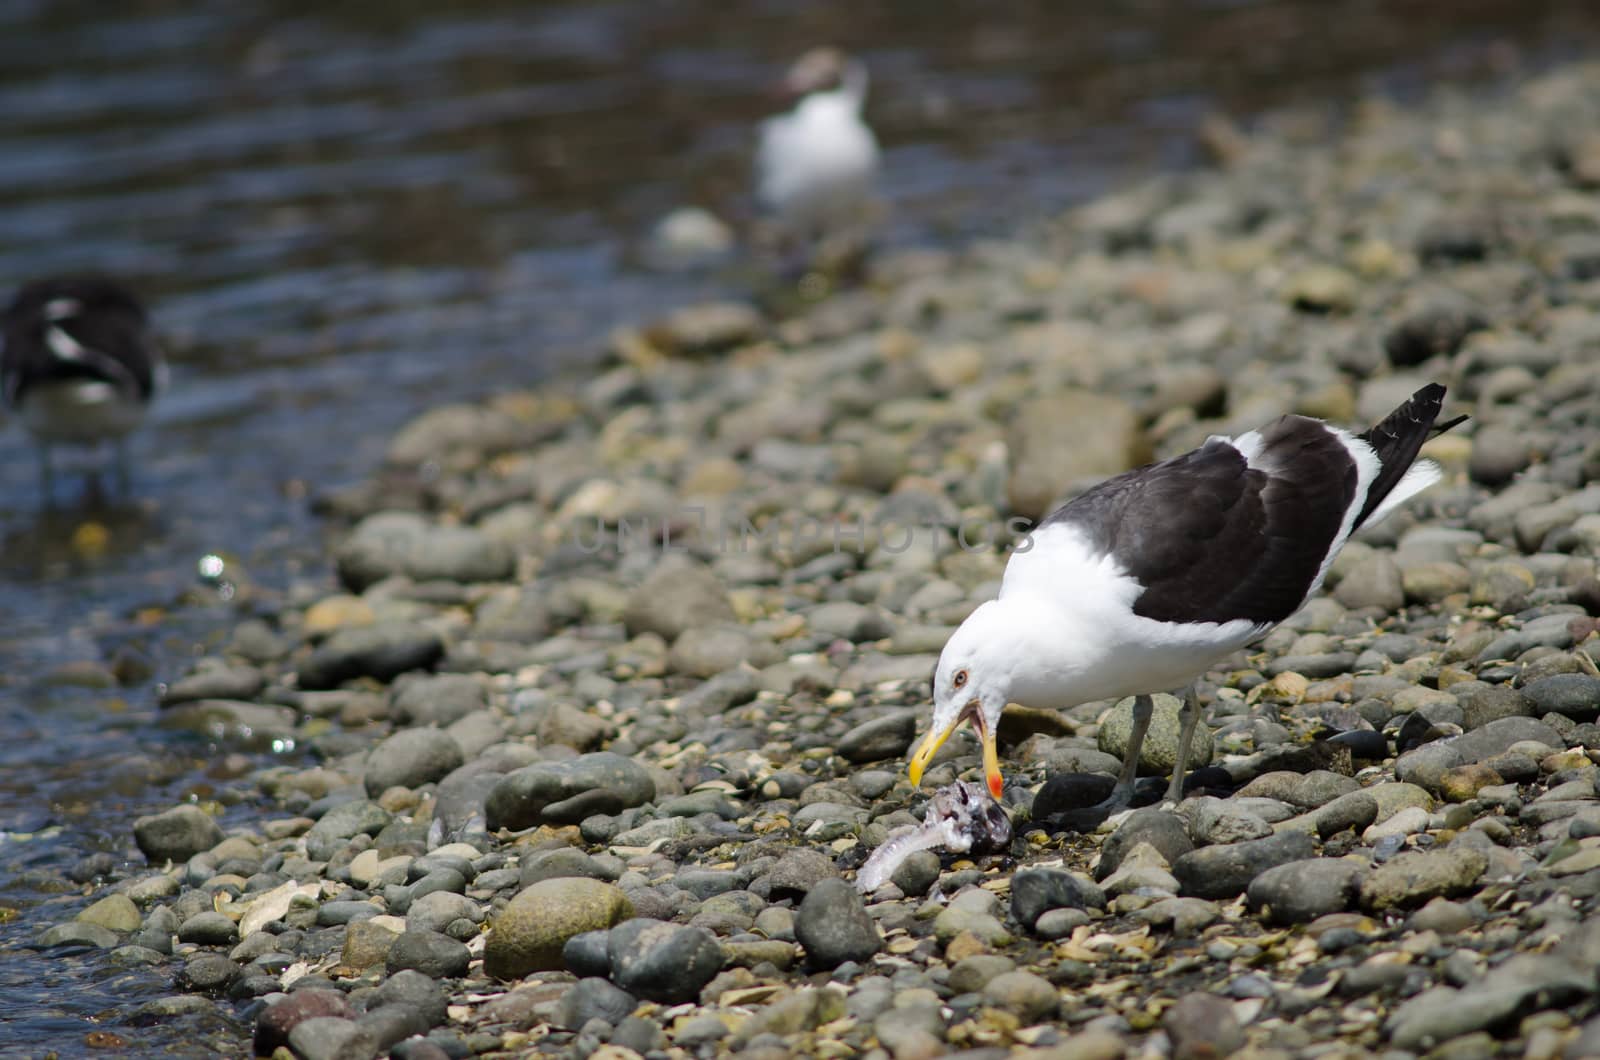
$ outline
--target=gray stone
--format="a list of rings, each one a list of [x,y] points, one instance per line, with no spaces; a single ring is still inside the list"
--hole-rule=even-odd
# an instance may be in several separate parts
[[[49,949],[59,947],[77,947],[87,945],[102,949],[111,949],[119,945],[120,939],[117,933],[101,925],[83,922],[69,922],[48,928],[37,936],[34,944],[41,949]]]
[[[414,899],[406,913],[407,928],[424,931],[443,932],[453,922],[458,920],[479,921],[482,917],[482,911],[477,903],[464,895],[442,890],[428,893]]]
[[[724,955],[714,936],[704,928],[685,926],[641,918],[628,921],[613,928],[608,941],[612,980],[620,987],[643,998],[671,1004],[697,1000],[701,990],[724,966]]]
[[[723,624],[688,629],[674,641],[669,654],[668,664],[676,672],[703,678],[710,678],[746,664],[758,668],[773,664],[781,660],[781,652],[769,641],[740,626]]]
[[[418,514],[406,512],[380,512],[363,519],[336,551],[335,560],[342,583],[356,593],[385,578],[400,575],[419,581],[477,582],[507,580],[515,571],[515,555],[507,544],[469,526],[435,526]]]
[[[363,799],[353,799],[336,805],[326,811],[306,834],[307,853],[315,860],[327,860],[357,834],[377,835],[392,822],[393,816],[376,803]]]
[[[612,875],[590,855],[572,846],[549,850],[537,851],[524,855],[520,870],[520,887],[526,888],[543,880],[561,878],[580,877],[603,880],[613,880]]]
[[[644,582],[630,594],[624,617],[630,637],[648,632],[658,634],[671,643],[688,630],[736,621],[736,616],[721,583],[713,573],[703,566],[677,556],[665,558]]]
[[[919,719],[924,712],[913,708],[893,712],[857,725],[840,737],[837,746],[839,753],[849,761],[861,763],[885,760],[905,755],[914,736]]]
[[[152,864],[159,864],[169,861],[185,861],[194,855],[208,850],[222,841],[223,835],[219,824],[197,806],[185,804],[157,814],[136,819],[133,828],[136,841],[141,851]]]
[[[288,1035],[288,1045],[300,1060],[370,1060],[378,1055],[376,1036],[368,1029],[353,1020],[338,1017],[318,1016],[303,1020],[295,1025]]]
[[[852,886],[837,878],[822,880],[813,887],[801,903],[795,919],[795,933],[811,964],[821,968],[832,968],[848,961],[864,962],[878,952],[883,944],[878,929],[867,913],[860,896]]]
[[[985,985],[982,992],[985,1002],[997,1008],[1014,1013],[1024,1025],[1030,1025],[1055,1015],[1060,1005],[1060,996],[1048,980],[1026,970],[1015,970],[996,976]]]
[[[656,798],[655,784],[648,771],[630,759],[610,752],[596,752],[565,761],[540,763],[508,773],[490,792],[485,804],[488,828],[520,830],[544,823],[558,824],[577,823],[595,814],[615,814]]]
[[[818,606],[806,614],[808,626],[817,633],[857,642],[882,640],[894,632],[888,620],[881,611],[850,601],[836,601]]]
[[[210,699],[249,700],[256,696],[265,685],[265,677],[256,667],[242,665],[215,665],[198,670],[171,684],[161,695],[162,706],[191,701]]]
[[[189,917],[183,921],[178,930],[178,937],[180,942],[198,945],[230,945],[238,940],[238,927],[234,921],[222,913],[208,910]]]
[[[414,970],[435,979],[465,976],[470,963],[470,953],[463,943],[439,932],[408,928],[389,948],[386,959],[386,970],[390,974],[407,969]]]
[[[562,996],[553,1021],[556,1026],[572,1030],[580,1029],[592,1019],[601,1019],[612,1025],[618,1024],[638,1007],[638,998],[600,977],[587,977],[573,984]]]
[[[891,882],[905,894],[913,897],[925,895],[939,877],[941,867],[939,857],[931,851],[914,851],[896,868],[890,878]]]
[[[1600,711],[1600,678],[1581,673],[1553,674],[1530,682],[1521,690],[1537,715],[1556,712],[1578,720],[1593,720]]]
[[[1040,917],[1050,910],[1063,908],[1082,909],[1092,908],[1103,909],[1106,903],[1105,895],[1101,888],[1084,878],[1063,870],[1047,868],[1021,870],[1013,876],[1011,883],[1011,911],[1013,916],[1024,929],[1032,931]]]
[[[1153,696],[1152,716],[1140,751],[1140,772],[1158,775],[1170,774],[1175,763],[1179,737],[1181,733],[1180,720],[1181,701],[1175,696],[1160,694]],[[1097,739],[1099,750],[1121,759],[1126,755],[1132,733],[1133,697],[1128,697],[1116,703],[1101,721]],[[1196,723],[1186,763],[1186,769],[1194,769],[1210,764],[1213,754],[1213,738],[1210,730],[1203,721]]]
[[[1553,1008],[1560,1009],[1594,994],[1597,988],[1595,968],[1562,954],[1536,956],[1520,954],[1510,958],[1462,990],[1441,985],[1408,1000],[1391,1014],[1383,1030],[1396,1047],[1418,1051],[1476,1031],[1512,1027],[1522,1015]]]
[[[1312,858],[1282,864],[1266,870],[1252,880],[1247,890],[1248,906],[1278,924],[1305,923],[1325,914],[1344,911],[1354,904],[1367,871],[1363,865],[1343,859]]]
[[[441,1026],[446,1020],[448,999],[444,988],[435,980],[417,971],[408,969],[393,973],[378,987],[375,999],[368,1003],[373,1006],[394,1004],[403,1005],[415,1011],[431,1027]]]
[[[1046,514],[1074,481],[1107,477],[1137,465],[1148,455],[1136,412],[1121,400],[1103,393],[1066,389],[1026,401],[1011,415],[1007,438],[1010,466],[1006,492],[1011,513],[1035,520]]]
[[[1452,897],[1474,891],[1488,867],[1488,860],[1481,851],[1457,844],[1441,849],[1403,853],[1374,870],[1361,884],[1360,897],[1363,908],[1377,912],[1420,905],[1437,896]]]
[[[193,955],[185,963],[180,976],[180,984],[193,992],[209,994],[220,994],[240,976],[242,970],[237,963],[219,953],[200,952]]]
[[[1230,1001],[1214,994],[1190,993],[1181,998],[1163,1014],[1161,1024],[1172,1044],[1171,1060],[1206,1060],[1233,1055],[1244,1047],[1245,1039]]]
[[[751,890],[770,901],[778,901],[786,899],[802,900],[817,886],[826,880],[839,878],[839,871],[831,859],[820,851],[808,848],[797,848],[784,853],[770,871],[751,884]]]
[[[557,878],[538,882],[518,893],[494,919],[484,953],[485,974],[504,979],[519,978],[534,971],[562,969],[563,949],[569,939],[586,932],[606,929],[634,915],[633,905],[620,888],[601,881],[582,878]]]
[[[421,624],[407,621],[386,621],[367,626],[339,630],[319,646],[298,668],[299,687],[312,690],[334,688],[346,681],[361,677],[371,677],[381,681],[390,680],[407,671],[430,669],[444,653],[444,646],[438,634]]]
[[[1269,869],[1288,862],[1310,858],[1315,853],[1315,843],[1309,835],[1298,831],[1290,831],[1269,837],[1227,845],[1202,848],[1183,855],[1172,864],[1172,871],[1186,895],[1211,899],[1231,898],[1243,892],[1257,876]]]
[[[1195,849],[1184,821],[1177,814],[1153,808],[1136,811],[1128,816],[1102,846],[1100,861],[1095,869],[1097,879],[1103,880],[1116,871],[1125,855],[1140,843],[1148,843],[1171,865]]]
[[[364,770],[364,784],[369,795],[375,797],[391,787],[415,788],[440,779],[464,764],[464,756],[460,747],[450,735],[436,728],[426,727],[399,731],[381,742],[369,753]]]
[[[1354,564],[1340,581],[1333,594],[1339,603],[1352,610],[1374,608],[1387,612],[1399,611],[1405,604],[1405,594],[1400,571],[1389,553],[1375,552]]]
[[[1521,692],[1506,685],[1491,685],[1464,682],[1451,687],[1463,712],[1463,727],[1467,729],[1478,729],[1492,721],[1510,717],[1532,716],[1533,705]],[[1468,683],[1473,687],[1462,687]]]
[[[488,705],[484,685],[474,676],[463,674],[441,674],[415,677],[396,684],[389,713],[397,724],[447,726]]]

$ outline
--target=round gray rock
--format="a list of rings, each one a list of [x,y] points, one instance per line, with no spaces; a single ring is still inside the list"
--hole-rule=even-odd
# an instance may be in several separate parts
[[[135,839],[140,849],[149,861],[157,864],[169,861],[185,861],[194,855],[210,849],[222,841],[223,835],[219,824],[198,807],[193,805],[182,805],[158,814],[137,818],[134,824]]]
[[[849,961],[861,962],[869,959],[882,948],[882,939],[855,888],[841,879],[835,878],[818,882],[799,906],[795,922],[796,937],[805,950],[810,963],[820,968],[832,968]]]
[[[448,733],[432,727],[401,730],[381,742],[368,755],[364,776],[364,783],[368,794],[375,797],[391,787],[413,788],[442,778],[465,763],[460,745]]]

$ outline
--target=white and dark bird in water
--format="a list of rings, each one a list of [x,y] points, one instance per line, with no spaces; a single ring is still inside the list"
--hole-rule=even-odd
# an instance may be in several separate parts
[[[784,81],[785,94],[794,100],[792,108],[761,123],[756,160],[756,197],[763,208],[791,238],[818,240],[862,223],[870,207],[881,159],[877,138],[862,116],[870,79],[864,62],[833,47],[809,50],[792,65]]]
[[[1289,414],[1234,439],[1215,435],[1194,451],[1112,477],[1047,515],[1013,551],[997,598],[975,609],[946,643],[935,670],[933,723],[911,755],[908,774],[915,785],[947,738],[965,721],[976,727],[988,788],[998,799],[1003,787],[995,736],[1006,703],[1057,709],[1134,695],[1133,728],[1119,779],[1106,807],[1129,803],[1154,693],[1177,690],[1182,700],[1181,731],[1168,799],[1181,799],[1186,757],[1200,710],[1193,682],[1219,660],[1259,639],[1293,614],[1318,587],[1350,534],[1379,520],[1442,476],[1437,464],[1417,458],[1424,441],[1466,417],[1436,426],[1446,388],[1432,383],[1359,436],[1311,418]]]
[[[40,447],[42,489],[48,502],[53,492],[51,449],[55,446],[96,446],[108,442],[116,447],[118,477],[126,490],[128,478],[126,437],[141,425],[165,377],[164,358],[153,336],[147,313],[137,297],[121,284],[98,275],[52,277],[22,286],[0,317],[0,392]]]

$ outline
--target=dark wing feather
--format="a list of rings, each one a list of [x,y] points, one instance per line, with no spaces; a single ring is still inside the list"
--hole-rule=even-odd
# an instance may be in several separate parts
[[[1380,461],[1380,468],[1369,489],[1354,526],[1359,528],[1388,495],[1416,460],[1421,447],[1433,431],[1434,424],[1441,410],[1447,388],[1438,384],[1430,384],[1418,390],[1412,397],[1377,424],[1359,437],[1372,446]],[[1447,430],[1463,421],[1466,417],[1459,417],[1438,429]]]
[[[131,390],[142,401],[152,397],[160,354],[149,331],[147,316],[136,298],[119,284],[101,277],[57,277],[27,285],[16,296],[3,315],[4,350],[0,358],[6,400],[14,405],[31,385],[79,379],[103,380]],[[49,330],[57,327],[86,351],[81,359],[63,359],[50,347]],[[53,314],[51,305],[67,299],[77,307],[69,313]]]
[[[1069,522],[1086,534],[1095,547],[1114,556],[1145,588],[1133,607],[1140,616],[1168,622],[1224,622],[1240,619],[1272,625],[1293,614],[1308,594],[1354,499],[1358,476],[1354,460],[1339,438],[1316,420],[1286,415],[1261,429],[1262,448],[1254,469],[1231,443],[1216,438],[1190,453],[1117,476],[1083,494],[1047,517],[1044,523]]]

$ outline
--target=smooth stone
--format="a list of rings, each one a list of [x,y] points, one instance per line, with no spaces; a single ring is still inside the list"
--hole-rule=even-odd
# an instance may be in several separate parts
[[[238,931],[237,924],[227,916],[219,912],[205,911],[190,917],[183,921],[178,930],[179,941],[199,945],[229,945],[238,941]]]
[[[1141,844],[1149,844],[1170,866],[1195,849],[1184,820],[1177,814],[1154,808],[1133,811],[1102,845],[1100,860],[1095,870],[1097,879],[1104,880],[1115,872],[1128,852]]]
[[[1242,1049],[1245,1043],[1244,1033],[1235,1014],[1232,1002],[1215,994],[1191,993],[1181,998],[1162,1015],[1161,1024],[1172,1044],[1171,1060],[1206,1060],[1210,1058],[1230,1056]]]
[[[438,932],[413,929],[409,929],[398,937],[390,947],[385,960],[386,971],[390,974],[407,969],[417,971],[434,979],[462,977],[466,974],[471,958],[468,948],[460,941]]]
[[[223,840],[223,834],[217,822],[197,806],[185,804],[154,815],[140,817],[135,820],[133,828],[136,841],[141,851],[152,864],[186,861],[195,855],[209,850]]]
[[[722,583],[709,569],[684,557],[669,556],[630,594],[623,617],[629,637],[652,632],[672,643],[687,630],[735,622],[737,618]]]
[[[868,914],[860,896],[851,885],[836,877],[817,882],[801,903],[795,918],[795,936],[805,950],[809,963],[817,967],[831,969],[848,961],[865,962],[882,948],[883,943],[877,927]]]
[[[1055,987],[1046,979],[1029,971],[1018,970],[1003,973],[989,980],[982,990],[984,1001],[997,1008],[1015,1014],[1024,1025],[1031,1025],[1054,1015],[1060,1007],[1060,997]]]
[[[858,725],[844,734],[837,743],[838,753],[851,762],[866,763],[904,756],[914,737],[922,712],[916,709],[896,711]]]
[[[299,668],[297,675],[300,688],[312,690],[332,689],[346,681],[361,677],[371,677],[381,681],[391,680],[408,671],[429,669],[443,656],[444,644],[436,632],[418,623],[403,621],[383,621],[371,626],[340,630],[318,646]]]
[[[1327,914],[1346,910],[1354,904],[1367,871],[1363,865],[1341,859],[1312,858],[1282,864],[1268,869],[1252,880],[1246,892],[1249,907],[1277,924],[1305,923]]]
[[[347,927],[340,961],[345,966],[359,971],[384,965],[387,961],[389,952],[400,933],[380,924],[375,924],[369,919],[352,922]]]
[[[90,905],[75,917],[77,921],[102,927],[124,934],[138,930],[142,922],[141,914],[133,901],[124,894],[115,893],[105,897]]]
[[[1593,720],[1600,711],[1600,677],[1580,673],[1555,674],[1532,681],[1523,687],[1522,693],[1531,704],[1535,713],[1542,714],[1555,712],[1577,720]]]
[[[1481,851],[1453,844],[1442,849],[1403,853],[1375,869],[1361,884],[1360,898],[1363,908],[1374,912],[1419,905],[1435,897],[1452,897],[1473,891],[1488,868],[1488,860]]]
[[[400,574],[417,582],[437,581],[455,583],[509,580],[515,570],[515,554],[505,542],[499,541],[471,526],[436,526],[415,513],[391,511],[372,514],[361,521],[335,551],[335,561],[341,581],[353,592],[359,592],[386,578]]]
[[[1557,952],[1549,955],[1514,955],[1465,988],[1438,986],[1409,999],[1392,1012],[1384,1026],[1384,1033],[1397,1047],[1411,1050],[1426,1049],[1473,1032],[1506,1025],[1522,1013],[1552,1008],[1559,1009],[1593,995],[1597,988],[1594,965]]]
[[[375,798],[391,787],[415,788],[427,783],[439,780],[464,764],[465,757],[460,746],[449,734],[431,727],[402,730],[382,741],[368,755],[364,772],[364,782],[368,795]]]
[[[1175,695],[1159,694],[1154,696],[1151,718],[1140,753],[1140,772],[1162,776],[1169,774],[1175,764],[1179,737],[1181,733],[1180,718],[1181,702]],[[1128,697],[1117,702],[1102,718],[1097,737],[1098,749],[1121,760],[1126,754],[1131,737],[1134,697]],[[1195,769],[1210,764],[1213,756],[1213,736],[1204,720],[1196,723],[1185,767]]]
[[[312,1018],[333,1018],[352,1019],[356,1013],[342,992],[332,989],[303,988],[288,994],[281,1000],[262,1010],[257,1017],[253,1041],[254,1054],[258,1056],[271,1056],[276,1049],[289,1046],[289,1033],[299,1024]]]
[[[356,1021],[340,1017],[316,1016],[302,1021],[295,1025],[288,1035],[288,1045],[300,1060],[370,1060],[378,1055],[378,1046],[375,1035]]]
[[[583,878],[557,878],[536,883],[517,894],[493,920],[484,954],[485,973],[499,979],[517,979],[535,971],[562,969],[562,949],[570,938],[585,932],[609,928],[633,915],[633,905],[621,889],[609,883]]]
[[[639,917],[612,928],[608,941],[611,978],[618,986],[641,997],[670,1004],[696,1000],[704,986],[723,969],[724,955],[714,936],[703,928],[666,923]]]
[[[1172,865],[1172,871],[1187,895],[1210,899],[1231,898],[1245,891],[1251,881],[1266,870],[1288,862],[1310,858],[1315,852],[1315,843],[1309,835],[1298,831],[1287,831],[1270,837],[1227,845],[1201,848],[1182,855]]]
[[[1100,887],[1084,878],[1061,869],[1039,868],[1020,871],[1011,878],[1011,911],[1014,918],[1027,930],[1032,931],[1043,914],[1053,909],[1103,909],[1106,905],[1106,896]]]
[[[448,726],[488,705],[485,687],[477,677],[465,674],[420,675],[396,684],[389,712],[395,723],[416,726],[421,725]]]
[[[563,995],[557,1007],[553,1023],[557,1026],[576,1031],[595,1019],[600,1019],[614,1026],[630,1015],[637,1008],[639,1001],[635,996],[599,976],[578,979]]]
[[[558,824],[578,823],[593,814],[616,814],[655,799],[656,786],[649,772],[632,760],[610,752],[595,752],[564,761],[538,763],[507,774],[490,792],[485,804],[488,828],[520,830],[543,823]]]

